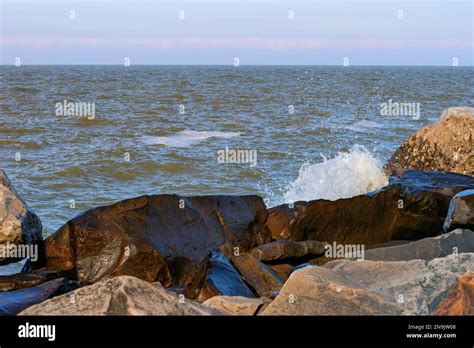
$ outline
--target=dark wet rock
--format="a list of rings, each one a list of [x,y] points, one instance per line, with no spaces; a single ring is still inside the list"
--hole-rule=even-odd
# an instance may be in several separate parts
[[[151,284],[137,278],[128,276],[122,276],[109,279],[104,279],[92,285],[81,288],[67,294],[53,298],[44,302],[30,307],[23,311],[18,315],[57,315],[61,316],[66,315],[225,315],[223,311],[186,300],[169,291],[165,290],[160,284]]]
[[[415,133],[401,145],[399,149],[392,155],[385,168],[386,173],[389,175],[398,168],[428,171],[435,171],[454,172],[463,174],[474,175],[474,153],[472,150],[474,147],[474,109],[466,107],[453,107],[445,110],[437,123],[424,127]]]
[[[246,283],[261,297],[272,297],[272,293],[279,290],[284,285],[284,280],[274,271],[267,265],[261,262],[250,253],[240,253],[239,255],[235,255],[231,257],[232,262],[243,277]]]
[[[474,230],[474,189],[463,191],[457,194],[452,198],[449,209],[444,225],[444,230],[449,231],[458,228],[466,228]]]
[[[224,295],[227,296],[240,296],[252,298],[256,297],[243,281],[240,275],[226,256],[222,252],[215,251],[202,261],[198,272],[193,280],[192,284],[183,292],[187,297],[202,302],[214,296]]]
[[[38,247],[37,262],[42,261],[44,256],[44,248],[42,234],[42,225],[40,220],[36,214],[30,209],[22,198],[18,195],[4,171],[0,169],[0,265],[16,262],[24,258],[22,252],[18,252],[18,247],[26,249],[26,247],[31,248],[34,246]]]
[[[221,247],[226,240],[216,215],[217,211],[225,218],[232,235],[239,243],[242,250],[249,250],[255,246],[269,240],[269,236],[264,226],[267,214],[263,200],[256,196],[216,196],[182,197],[175,195],[153,195],[128,199],[109,206],[92,209],[71,220],[46,240],[47,265],[52,269],[74,269],[80,283],[92,283],[106,276],[131,275],[150,282],[159,281],[165,286],[189,282],[193,267],[188,263],[183,263],[183,257],[198,264],[208,253]],[[170,273],[177,279],[174,283]],[[181,268],[185,274],[179,274]]]
[[[366,250],[363,257],[367,260],[394,261],[400,261],[417,259],[428,260],[446,256],[457,253],[474,253],[474,231],[458,229],[440,236],[426,238],[409,243],[396,246]]]
[[[442,300],[438,305],[434,313],[436,315],[474,315],[474,273],[467,273],[462,276],[458,277],[457,282],[446,294]]]
[[[395,240],[415,240],[442,234],[444,221],[448,210],[451,199],[457,193],[474,187],[474,177],[459,174],[430,172],[406,171],[395,177],[391,177],[388,186],[372,193],[335,201],[321,200],[294,203],[293,211],[291,215],[288,205],[279,206],[269,209],[269,215],[267,223],[268,228],[272,227],[272,236],[281,235],[280,231],[288,231],[289,239],[298,241],[303,240],[316,240],[330,243],[375,245]],[[279,216],[277,225],[271,221],[274,216]],[[286,221],[281,216],[287,216]]]
[[[271,261],[292,258],[300,258],[310,256],[314,256],[322,254],[325,252],[325,243],[312,240],[304,241],[279,240],[274,242],[258,246],[252,250],[251,254],[260,260],[265,261]]]
[[[79,287],[79,283],[62,278],[59,278],[40,285],[19,290],[4,292],[0,292],[0,313],[7,315],[15,315],[24,309],[36,304],[40,303],[48,299],[71,291]]]

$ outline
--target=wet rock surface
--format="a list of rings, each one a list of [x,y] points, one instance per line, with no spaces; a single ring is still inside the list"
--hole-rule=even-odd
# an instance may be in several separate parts
[[[0,265],[18,261],[24,258],[23,252],[19,251],[16,247],[20,246],[24,247],[26,246],[31,247],[36,246],[38,249],[38,258],[43,258],[43,249],[42,226],[41,222],[37,215],[30,209],[22,198],[18,195],[4,171],[0,169]]]
[[[183,197],[172,195],[158,195],[154,196],[143,196],[122,201],[110,206],[92,209],[74,218],[46,240],[47,267],[59,269],[75,269],[78,280],[82,283],[92,283],[108,275],[132,275],[148,281],[160,281],[165,287],[173,283],[171,273],[176,277],[174,283],[187,283],[189,279],[175,271],[181,267],[186,268],[185,273],[193,270],[193,266],[181,262],[183,257],[197,264],[210,252],[217,249],[224,243],[225,239],[216,215],[216,210],[224,216],[233,236],[244,250],[252,248],[268,239],[264,225],[267,213],[261,198],[256,196],[217,196]],[[181,258],[180,261],[173,262],[173,258]],[[168,263],[176,267],[170,270]]]
[[[474,187],[474,177],[459,174],[431,172],[406,171],[397,176],[391,178],[388,186],[372,193],[334,201],[318,200],[307,202],[295,202],[291,215],[289,205],[279,206],[269,209],[269,220],[278,215],[278,223],[267,220],[267,227],[272,228],[271,233],[273,237],[288,234],[289,240],[314,240],[322,242],[329,242],[363,244],[368,246],[396,240],[414,240],[437,235],[443,233],[443,226],[449,206],[452,197],[459,192]],[[287,219],[281,217],[286,215]]]

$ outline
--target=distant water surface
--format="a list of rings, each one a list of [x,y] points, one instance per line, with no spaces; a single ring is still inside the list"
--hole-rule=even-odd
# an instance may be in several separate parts
[[[260,194],[269,206],[289,201],[323,198],[334,199],[364,192],[384,185],[386,179],[381,172],[381,165],[410,134],[437,119],[444,108],[452,106],[473,105],[472,88],[474,80],[473,67],[342,67],[298,66],[133,66],[23,66],[19,68],[2,66],[0,70],[1,91],[0,130],[0,165],[9,175],[18,191],[43,220],[46,236],[81,211],[129,197],[146,194],[175,193],[185,195],[224,194]],[[257,150],[258,162],[255,168],[245,164],[218,164],[216,151],[228,149]],[[389,101],[421,104],[420,120],[415,120],[410,116],[380,116],[380,103]],[[67,101],[95,103],[95,119],[77,116],[56,116],[55,103]],[[294,107],[294,114],[289,113],[290,105]],[[14,160],[19,152],[21,161]]]

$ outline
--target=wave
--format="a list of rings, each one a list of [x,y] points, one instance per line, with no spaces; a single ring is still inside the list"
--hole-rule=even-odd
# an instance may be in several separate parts
[[[283,201],[286,202],[306,201],[320,199],[336,200],[342,198],[347,198],[366,193],[380,188],[388,184],[388,180],[383,171],[383,164],[361,145],[354,145],[349,151],[344,153],[340,152],[335,158],[328,159],[323,156],[323,162],[315,164],[307,163],[303,164],[299,171],[298,178],[284,190]]]
[[[215,131],[211,132],[205,131],[197,131],[185,130],[173,135],[161,137],[157,136],[146,136],[144,140],[147,144],[152,145],[164,145],[170,147],[188,147],[211,138],[224,138],[226,139],[238,136],[240,136],[240,132],[221,132]]]

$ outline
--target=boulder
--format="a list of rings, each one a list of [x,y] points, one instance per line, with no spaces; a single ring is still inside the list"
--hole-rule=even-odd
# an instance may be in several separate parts
[[[474,189],[473,189],[460,192],[453,197],[450,204],[446,219],[444,225],[444,230],[448,231],[452,230],[456,228],[465,228],[474,229]]]
[[[273,302],[260,313],[264,315],[418,315],[428,315],[433,313],[443,295],[456,283],[456,278],[474,267],[474,252],[456,255],[451,255],[429,261],[419,260],[388,262],[366,260],[362,261],[339,260],[330,262],[323,267],[315,266],[309,266],[293,272]]]
[[[224,312],[229,315],[235,315],[252,316],[256,314],[261,309],[264,304],[271,301],[269,299],[261,298],[251,298],[236,296],[216,296],[209,299],[202,304],[206,305]]]
[[[277,273],[268,266],[261,262],[250,253],[242,253],[231,257],[232,262],[243,277],[246,283],[261,297],[273,297],[274,292],[279,291],[282,286],[283,286],[284,282]]]
[[[27,205],[17,193],[3,170],[0,169],[0,265],[16,262],[24,258],[27,253],[28,248],[37,248],[38,253],[37,257],[42,260],[43,252],[42,225],[40,220],[37,216]]]
[[[474,273],[468,273],[457,278],[457,283],[448,291],[443,300],[438,305],[435,311],[435,315],[474,315]]]
[[[19,290],[3,292],[0,292],[0,315],[14,315],[23,310],[31,306],[42,302],[48,299],[71,291],[75,289],[80,285],[76,282],[70,281],[64,278],[59,278],[40,285]]]
[[[283,263],[284,264],[279,264],[269,265],[272,269],[272,270],[278,274],[283,281],[286,281],[288,278],[294,267],[292,265]]]
[[[47,266],[54,269],[74,269],[80,283],[92,283],[106,276],[131,275],[150,282],[159,281],[165,286],[189,282],[189,276],[182,276],[180,269],[184,267],[184,272],[193,275],[193,266],[182,262],[184,258],[194,262],[196,267],[210,252],[217,249],[226,241],[216,214],[217,211],[224,217],[234,238],[239,242],[243,250],[249,250],[255,246],[269,240],[264,224],[267,216],[266,209],[262,199],[256,196],[213,196],[183,197],[175,195],[153,195],[128,199],[110,206],[94,208],[72,219],[46,240]],[[174,263],[174,258],[182,258]],[[170,271],[176,279],[171,279]]]
[[[192,283],[189,287],[185,289],[184,293],[188,298],[203,302],[212,297],[221,295],[230,296],[239,296],[252,298],[256,297],[243,281],[240,275],[226,256],[222,253],[218,251],[214,251],[202,261],[199,270],[194,278]]]
[[[92,285],[81,288],[69,293],[30,307],[22,311],[19,315],[117,315],[221,315],[225,313],[213,308],[188,301],[165,289],[157,284],[153,285],[134,277],[128,276],[122,276],[108,279],[104,279]]]
[[[474,175],[474,136],[474,109],[466,107],[453,107],[445,110],[438,121],[434,124],[426,126],[415,133],[396,150],[385,166],[385,170],[388,175],[398,168],[409,169],[413,169],[425,171],[437,171],[452,172],[470,175]]]
[[[258,259],[264,261],[271,261],[283,259],[289,259],[300,258],[324,254],[326,243],[315,241],[313,240],[303,241],[279,240],[274,242],[258,246],[252,250],[252,254]]]
[[[474,187],[474,177],[459,174],[431,172],[405,171],[398,176],[390,177],[389,185],[381,189],[367,194],[334,201],[324,200],[316,200],[308,202],[296,202],[293,206],[293,214],[288,213],[289,205],[279,206],[269,209],[267,227],[273,236],[280,236],[286,230],[290,240],[315,240],[329,243],[374,245],[395,240],[414,240],[437,235],[443,233],[443,225],[452,197],[459,192]],[[272,221],[274,216],[278,216],[278,224]],[[288,217],[285,221],[282,216]]]
[[[429,260],[447,256],[454,253],[474,253],[474,231],[458,229],[440,236],[425,238],[420,240],[405,244],[389,247],[366,250],[363,257],[367,260],[382,261],[404,261],[416,259]]]

